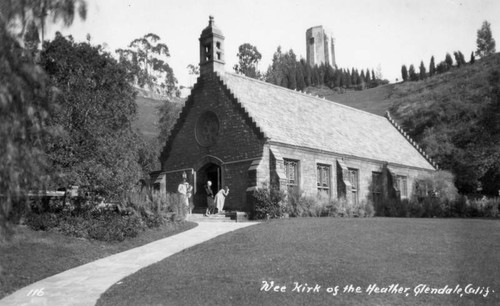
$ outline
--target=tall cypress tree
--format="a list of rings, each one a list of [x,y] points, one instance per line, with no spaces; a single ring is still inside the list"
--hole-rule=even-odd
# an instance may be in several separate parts
[[[448,69],[451,69],[453,65],[453,60],[450,54],[448,53],[447,52],[445,59],[446,64],[448,65]]]
[[[436,70],[434,56],[432,56],[430,61],[429,70],[429,76],[433,76],[436,72]]]
[[[419,68],[419,76],[420,80],[422,80],[426,79],[427,75],[426,74],[426,69],[422,60]]]
[[[412,63],[409,68],[409,77],[410,81],[418,81],[419,79],[418,75],[417,75],[414,67]]]
[[[475,60],[474,52],[471,52],[471,56],[470,59],[469,64],[474,64]]]
[[[403,65],[401,70],[402,76],[402,78],[404,82],[408,81],[408,71],[406,65]]]

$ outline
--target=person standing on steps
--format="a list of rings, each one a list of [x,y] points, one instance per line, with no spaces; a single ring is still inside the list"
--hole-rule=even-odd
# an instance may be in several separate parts
[[[212,183],[211,181],[207,181],[207,184],[203,187],[205,187],[205,191],[207,196],[207,209],[205,215],[206,216],[208,216],[214,212],[214,195],[212,189]]]
[[[223,208],[224,209],[225,198],[226,198],[229,192],[229,190],[228,186],[226,186],[223,188],[216,194],[215,199],[215,204],[217,208],[218,213],[222,213],[224,212]]]
[[[189,202],[189,198],[191,197],[193,188],[187,181],[187,175],[184,171],[181,177],[183,177],[182,181],[178,186],[178,191],[181,195],[181,200],[183,205],[183,209],[187,210],[189,215],[191,212],[191,208]]]

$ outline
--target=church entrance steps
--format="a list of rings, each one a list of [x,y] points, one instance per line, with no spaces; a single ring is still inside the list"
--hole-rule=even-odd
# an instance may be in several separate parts
[[[185,217],[187,221],[200,222],[244,222],[249,221],[247,213],[241,212],[228,212],[223,214],[213,214],[206,216],[201,213],[197,213],[189,214]]]
[[[196,222],[235,222],[235,220],[232,220],[230,216],[227,216],[223,214],[214,214],[206,216],[204,214],[196,213],[192,213],[194,214],[189,214],[186,216],[186,220]]]

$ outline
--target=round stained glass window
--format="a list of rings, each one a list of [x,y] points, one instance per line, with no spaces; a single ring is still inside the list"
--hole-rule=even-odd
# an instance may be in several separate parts
[[[207,111],[200,116],[196,124],[195,133],[197,142],[203,146],[209,146],[215,144],[219,133],[219,121],[215,113],[211,112],[212,111]]]

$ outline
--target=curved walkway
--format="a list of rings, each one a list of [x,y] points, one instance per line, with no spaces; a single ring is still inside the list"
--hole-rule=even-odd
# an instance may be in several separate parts
[[[190,247],[231,231],[258,223],[199,222],[197,227],[181,233],[120,253],[77,267],[39,281],[17,291],[1,300],[0,305],[45,305],[49,306],[68,305],[95,305],[101,294],[118,281],[142,268],[152,264]]]

